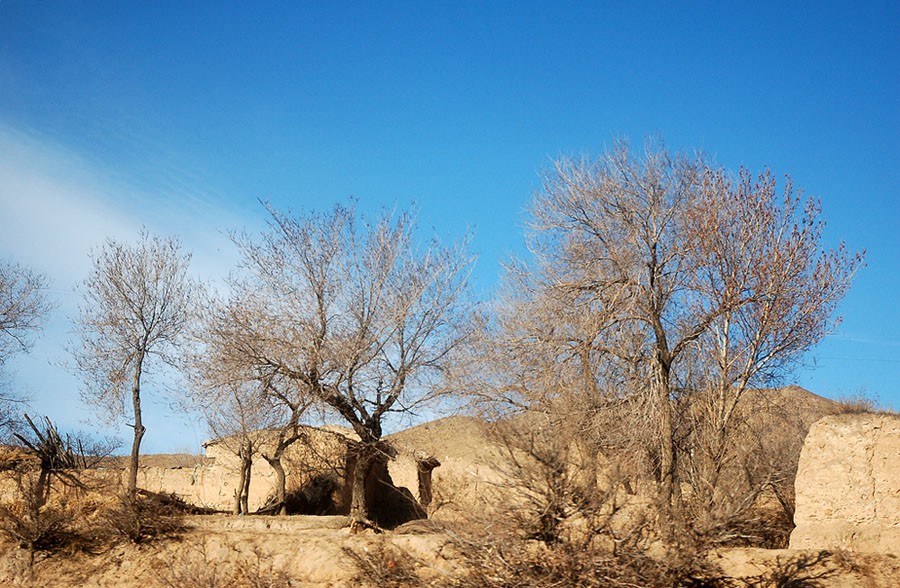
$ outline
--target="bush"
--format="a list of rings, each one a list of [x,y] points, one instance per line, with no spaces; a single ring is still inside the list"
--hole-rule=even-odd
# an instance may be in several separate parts
[[[225,561],[212,557],[206,544],[189,543],[179,546],[177,558],[158,561],[159,576],[163,585],[169,588],[289,588],[292,584],[287,574],[269,563],[270,557],[257,549],[249,556],[241,556],[237,548],[232,545],[226,547],[231,551],[229,559]]]
[[[380,541],[371,549],[358,550],[344,547],[344,552],[357,568],[357,575],[354,579],[355,585],[389,588],[396,588],[418,586],[422,586],[422,581],[416,571],[414,558],[408,553],[395,546]]]
[[[70,549],[88,549],[92,542],[88,534],[78,527],[80,513],[76,504],[61,497],[49,498],[43,481],[39,481],[38,472],[8,472],[17,489],[15,497],[10,501],[0,504],[0,533],[28,552],[29,563],[33,563],[35,552],[49,552]]]
[[[0,533],[17,543],[22,548],[34,551],[50,551],[69,546],[78,535],[73,528],[75,517],[69,508],[57,505],[44,507],[37,509],[26,501],[17,501],[10,504],[0,504]]]
[[[144,492],[132,497],[126,493],[118,495],[117,502],[100,513],[101,524],[109,534],[123,538],[135,543],[140,543],[166,536],[177,535],[183,528],[184,513],[190,509],[175,497]]]
[[[859,392],[854,394],[842,396],[837,399],[839,413],[844,414],[875,414],[884,412],[881,408],[877,399],[867,395],[863,392]]]

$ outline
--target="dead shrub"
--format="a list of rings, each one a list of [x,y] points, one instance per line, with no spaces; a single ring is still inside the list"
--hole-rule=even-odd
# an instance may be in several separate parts
[[[396,588],[416,586],[422,585],[422,580],[416,570],[416,562],[414,557],[407,552],[384,541],[380,541],[371,548],[356,549],[344,548],[344,552],[358,570],[354,580],[355,585],[383,588]]]
[[[29,552],[29,562],[33,563],[35,551],[55,551],[65,549],[89,549],[95,541],[94,533],[80,524],[85,493],[90,489],[83,476],[84,470],[94,465],[115,446],[108,442],[100,443],[60,434],[47,416],[35,422],[27,414],[23,417],[31,432],[13,434],[22,446],[5,448],[0,466],[3,481],[13,491],[0,506],[0,532]]]
[[[174,559],[158,560],[157,565],[161,585],[170,588],[288,588],[293,585],[289,576],[271,563],[271,556],[255,548],[249,555],[242,554],[235,545],[225,545],[227,558],[214,557],[206,543],[186,543],[179,546],[178,552],[179,556]]]
[[[177,535],[184,527],[184,515],[188,510],[181,501],[174,497],[167,497],[150,493],[140,493],[134,497],[127,493],[118,494],[116,501],[100,513],[100,526],[107,534],[136,543],[142,543],[163,537]]]
[[[501,481],[496,484],[502,491],[502,501],[487,505],[457,528],[456,546],[465,559],[466,573],[446,584],[473,588],[536,585],[583,587],[670,587],[729,586],[706,556],[720,537],[720,528],[699,526],[694,512],[680,505],[674,507],[653,492],[653,485],[640,482],[644,492],[636,492],[619,467],[601,454],[598,446],[584,440],[579,423],[556,418],[548,414],[532,414],[518,420],[495,425],[495,432],[504,454],[494,465]]]
[[[776,588],[821,588],[826,580],[835,579],[844,567],[853,569],[853,563],[841,554],[837,554],[827,551],[821,551],[813,554],[801,554],[777,558],[770,570],[758,575],[746,578],[734,579],[728,579],[727,588],[756,588],[762,586]]]
[[[464,572],[457,577],[448,579],[438,585],[465,588],[510,588],[522,586],[549,586],[572,588],[675,588],[702,587],[716,588],[729,586],[719,578],[718,570],[695,552],[687,550],[682,546],[681,550],[636,549],[634,545],[622,546],[605,545],[601,542],[578,545],[565,541],[549,544],[540,541],[524,539],[520,536],[495,534],[489,537],[468,535],[464,538],[457,536],[456,547],[465,559]]]
[[[885,412],[881,407],[877,399],[867,395],[863,392],[842,396],[836,400],[839,414],[877,414]]]
[[[17,490],[17,497],[9,503],[0,504],[0,532],[15,542],[22,548],[32,551],[49,551],[67,546],[78,536],[73,527],[77,516],[70,506],[64,502],[48,503],[37,480],[38,474],[31,472],[17,472],[13,477]]]

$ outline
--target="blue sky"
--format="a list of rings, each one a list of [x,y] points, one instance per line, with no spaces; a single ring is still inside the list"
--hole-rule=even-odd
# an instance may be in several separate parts
[[[31,354],[15,361],[12,384],[32,393],[34,413],[48,414],[66,428],[95,428],[77,395],[78,383],[60,367],[77,298],[72,289],[88,272],[88,251],[109,236],[130,240],[142,225],[158,233],[178,235],[193,253],[197,275],[221,280],[237,258],[223,231],[259,227],[264,219],[257,198],[270,199],[278,208],[325,208],[354,195],[365,209],[418,204],[421,225],[451,240],[475,228],[476,287],[487,293],[497,280],[499,259],[522,251],[524,210],[538,183],[538,174],[555,156],[599,153],[620,136],[639,143],[649,134],[661,134],[673,149],[702,150],[722,165],[791,174],[796,184],[822,200],[829,241],[867,250],[867,264],[841,308],[844,323],[791,379],[815,392],[832,397],[864,392],[900,409],[898,311],[900,256],[900,5],[896,2],[614,3],[448,2],[373,3],[103,2],[2,0],[0,16],[0,255],[29,265],[53,279],[52,295],[60,304]],[[146,451],[197,450],[204,430],[159,401],[148,403]]]

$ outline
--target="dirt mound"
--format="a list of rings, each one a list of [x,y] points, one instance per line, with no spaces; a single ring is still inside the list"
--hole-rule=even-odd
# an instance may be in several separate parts
[[[493,455],[492,442],[489,432],[490,426],[480,418],[467,416],[452,416],[428,422],[396,433],[385,438],[401,447],[429,453],[442,461],[452,459],[468,459],[474,461]]]
[[[409,523],[396,532],[349,534],[345,517],[269,517],[216,515],[188,517],[188,529],[177,538],[140,545],[119,544],[100,554],[81,553],[38,557],[30,574],[25,551],[7,543],[0,544],[0,585],[105,588],[135,588],[245,586],[333,588],[365,586],[453,586],[465,577],[464,554],[451,536],[437,526],[425,522]],[[712,555],[712,560],[726,575],[756,582],[748,585],[789,586],[778,579],[791,578],[798,581],[790,585],[826,588],[894,588],[900,578],[900,562],[895,558],[870,554],[849,554],[804,550],[727,549]]]
[[[454,563],[447,557],[452,554],[447,536],[437,533],[422,534],[368,533],[350,535],[345,517],[237,517],[223,516],[189,517],[189,529],[178,538],[141,545],[121,544],[98,556],[82,553],[66,556],[60,554],[37,558],[30,582],[25,551],[10,544],[0,544],[0,585],[9,586],[21,585],[75,587],[154,588],[158,587],[267,586],[274,588],[291,586],[334,587],[365,585],[363,579],[417,577],[424,581],[453,573]]]
[[[391,475],[396,485],[419,490],[415,493],[421,500],[423,492],[420,486],[420,468],[423,461],[435,460],[440,465],[431,471],[432,480],[428,492],[430,500],[426,500],[430,516],[452,519],[471,509],[481,509],[489,496],[500,491],[505,480],[498,467],[506,457],[503,448],[492,431],[491,425],[476,417],[454,416],[430,422],[391,435],[385,438],[396,447],[398,455],[389,465]]]

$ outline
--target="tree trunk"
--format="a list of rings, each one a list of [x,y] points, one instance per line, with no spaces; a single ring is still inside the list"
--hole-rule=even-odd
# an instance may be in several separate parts
[[[655,396],[658,403],[660,435],[660,486],[661,498],[664,504],[671,506],[678,493],[678,489],[675,482],[676,458],[674,447],[674,432],[672,408],[669,396],[669,366],[660,361],[657,367]]]
[[[248,450],[242,464],[242,471],[243,485],[241,493],[241,502],[243,514],[249,514],[249,494],[252,469],[252,453]]]
[[[359,444],[356,450],[356,458],[352,481],[352,489],[350,515],[350,524],[351,534],[372,526],[369,514],[368,505],[366,499],[366,480],[374,462],[373,448],[364,442]]]
[[[234,498],[233,515],[241,515],[241,500],[243,485],[243,468],[241,471],[241,478],[238,486],[235,490]]]
[[[283,516],[287,514],[286,503],[285,505],[286,495],[286,475],[285,470],[281,461],[281,452],[277,452],[273,457],[263,456],[276,473],[276,483],[275,487],[276,497],[276,504],[279,504],[277,514]]]
[[[252,461],[252,451],[245,447],[241,447],[238,454],[240,461],[240,466],[239,481],[235,496],[234,514],[240,515],[243,514],[248,514],[248,500]]]
[[[146,430],[142,424],[140,385],[144,355],[143,351],[138,351],[135,363],[133,378],[132,397],[134,420],[134,435],[130,459],[127,491],[130,498],[135,498],[137,490],[137,477],[139,465],[139,456],[141,440]]]
[[[290,446],[301,438],[298,421],[303,409],[300,404],[293,404],[291,408],[291,419],[287,426],[280,429],[276,446],[271,456],[263,453],[262,457],[266,460],[276,473],[276,503],[278,507],[277,514],[281,516],[287,515],[286,498],[286,475],[282,460],[284,453]],[[290,435],[286,434],[290,430]]]
[[[235,499],[233,512],[236,516],[242,514],[242,501],[245,478],[245,470],[242,463],[240,469],[239,482],[237,487],[235,490]]]

